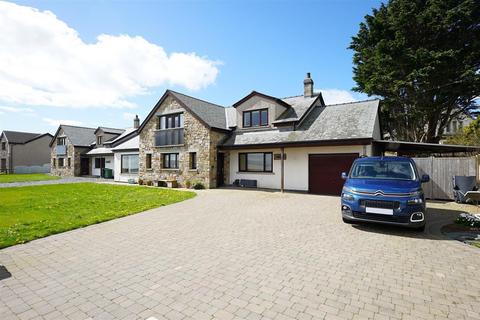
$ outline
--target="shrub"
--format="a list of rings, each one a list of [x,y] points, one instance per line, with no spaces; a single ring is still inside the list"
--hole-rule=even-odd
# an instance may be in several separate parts
[[[480,228],[480,217],[467,213],[461,213],[457,219],[456,219],[455,223],[460,224],[466,226],[477,228]]]
[[[144,183],[145,182],[141,179],[138,179],[138,183],[139,185],[143,185]]]
[[[193,189],[197,190],[204,189],[205,189],[205,186],[200,182],[195,182],[193,185]]]
[[[148,186],[153,186],[153,182],[150,180],[148,180],[144,183]]]
[[[185,186],[186,188],[190,188],[192,184],[191,181],[187,180],[186,182],[185,180]]]

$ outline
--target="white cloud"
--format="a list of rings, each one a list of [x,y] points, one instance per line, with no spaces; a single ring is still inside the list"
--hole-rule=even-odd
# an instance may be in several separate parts
[[[129,98],[146,93],[149,89],[163,85],[179,85],[191,90],[197,90],[214,83],[219,71],[217,62],[193,53],[173,53],[167,54],[163,48],[146,40],[139,36],[100,34],[94,43],[85,43],[77,32],[50,12],[6,2],[0,2],[0,80],[0,100],[17,104],[71,107],[134,107]]]
[[[320,93],[321,92],[325,102],[326,105],[333,104],[351,102],[358,101],[354,97],[350,91],[337,89],[320,89]]]
[[[34,113],[34,110],[30,108],[17,107],[1,106],[0,107],[0,111],[3,111],[3,113],[8,112],[14,113],[18,113],[22,112],[23,113]]]
[[[82,122],[74,120],[63,120],[59,119],[43,118],[42,120],[50,125],[54,127],[58,127],[61,124],[68,125],[72,125],[77,126],[82,125]]]

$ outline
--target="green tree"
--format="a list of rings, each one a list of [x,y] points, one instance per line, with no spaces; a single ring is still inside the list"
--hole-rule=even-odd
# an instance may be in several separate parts
[[[354,79],[357,84],[354,90],[382,98],[381,115],[384,132],[388,133],[392,139],[423,142],[438,142],[446,125],[460,114],[476,108],[475,99],[480,92],[480,0],[390,0],[387,4],[383,4],[362,22],[357,35],[353,37],[349,48],[354,50]]]
[[[446,142],[447,144],[468,145],[480,145],[480,118],[473,121],[467,126],[463,128],[463,130],[452,136],[447,139]]]

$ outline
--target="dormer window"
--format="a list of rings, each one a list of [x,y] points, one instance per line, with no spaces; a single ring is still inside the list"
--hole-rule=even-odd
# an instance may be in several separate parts
[[[263,109],[259,110],[245,111],[243,113],[243,127],[246,128],[253,127],[268,126],[268,109]]]
[[[97,144],[98,146],[102,145],[102,139],[103,141],[102,136],[97,136]]]

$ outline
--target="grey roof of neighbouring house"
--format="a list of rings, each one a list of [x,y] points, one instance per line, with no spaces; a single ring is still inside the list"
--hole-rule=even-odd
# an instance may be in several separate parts
[[[93,128],[73,126],[67,125],[60,125],[64,132],[65,136],[67,136],[71,143],[75,146],[79,146],[90,147],[91,141],[95,141],[96,135],[95,137],[95,132],[97,128]]]
[[[14,144],[22,144],[39,136],[43,134],[37,133],[22,132],[12,131],[3,131],[3,133],[6,137],[9,143]]]
[[[225,112],[225,107],[205,101],[170,90],[169,92],[209,126],[213,128],[228,129],[227,124]]]
[[[303,142],[310,142],[330,140],[344,140],[370,138],[374,138],[375,123],[377,119],[379,100],[368,100],[358,102],[339,104],[322,107],[314,107],[301,124],[293,131],[268,130],[244,132],[234,132],[230,138],[222,146],[233,146],[292,143]]]
[[[103,127],[98,127],[97,130],[100,129],[105,133],[120,134],[121,134],[126,130],[124,129],[115,128]]]

